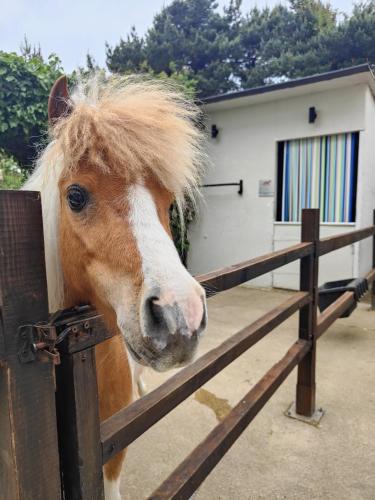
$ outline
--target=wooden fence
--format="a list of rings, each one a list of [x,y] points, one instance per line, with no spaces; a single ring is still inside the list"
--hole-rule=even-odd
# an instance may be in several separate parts
[[[76,499],[95,500],[104,498],[102,466],[117,453],[130,444],[200,387],[293,314],[299,310],[298,338],[279,362],[275,364],[229,413],[151,495],[153,499],[188,498],[199,486],[294,368],[298,366],[296,412],[309,418],[315,412],[315,357],[317,340],[355,301],[355,292],[346,292],[322,313],[318,315],[318,257],[371,236],[374,250],[375,225],[338,236],[319,239],[319,211],[314,209],[303,210],[301,243],[197,278],[213,294],[229,289],[294,261],[300,260],[300,291],[172,377],[158,388],[100,424],[98,412],[98,397],[94,353],[95,345],[110,337],[97,313],[87,307],[77,308],[48,319],[46,278],[45,274],[41,209],[38,193],[2,191],[0,198],[0,497],[8,499]],[[372,269],[366,277],[370,284],[375,280],[375,254],[373,250]],[[374,288],[372,284],[372,302],[374,306]]]

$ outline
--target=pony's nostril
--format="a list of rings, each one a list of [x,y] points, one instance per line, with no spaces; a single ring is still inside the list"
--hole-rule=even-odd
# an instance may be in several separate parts
[[[151,297],[147,299],[146,307],[147,307],[150,318],[151,319],[155,326],[160,327],[164,323],[163,312],[163,308],[156,302],[160,299],[159,298],[155,296]]]

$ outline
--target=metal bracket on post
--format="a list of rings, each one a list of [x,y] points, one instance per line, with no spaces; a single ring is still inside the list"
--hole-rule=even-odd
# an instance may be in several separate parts
[[[292,402],[288,409],[284,412],[285,416],[290,418],[295,419],[313,426],[318,427],[322,418],[326,412],[321,408],[316,409],[313,414],[309,417],[302,415],[297,413],[296,408],[296,403]]]

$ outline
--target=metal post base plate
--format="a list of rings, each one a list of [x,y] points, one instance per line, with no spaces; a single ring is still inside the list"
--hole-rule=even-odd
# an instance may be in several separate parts
[[[311,417],[304,416],[297,413],[296,412],[295,402],[293,402],[288,408],[285,412],[285,414],[287,417],[295,419],[313,426],[318,427],[325,413],[323,409],[321,408],[316,409],[314,413]]]

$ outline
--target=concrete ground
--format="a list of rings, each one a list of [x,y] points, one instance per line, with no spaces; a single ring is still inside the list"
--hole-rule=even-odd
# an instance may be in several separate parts
[[[351,317],[337,321],[318,342],[317,385],[317,402],[326,412],[318,428],[283,416],[284,412],[294,399],[296,371],[292,373],[193,496],[195,500],[222,499],[276,500],[280,499],[375,500],[375,312],[370,312],[368,303],[361,303]],[[199,443],[226,413],[286,351],[297,338],[297,314],[287,321],[228,367],[141,437],[129,448],[122,484],[123,499],[136,500],[146,498],[190,451]],[[201,343],[202,353],[216,346],[231,335],[290,296],[290,292],[257,290],[240,287],[209,299],[209,327]],[[155,388],[172,374],[158,374],[149,371],[145,377],[149,389]]]

